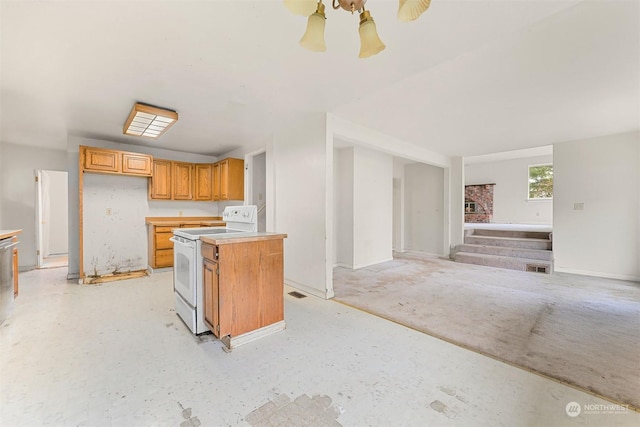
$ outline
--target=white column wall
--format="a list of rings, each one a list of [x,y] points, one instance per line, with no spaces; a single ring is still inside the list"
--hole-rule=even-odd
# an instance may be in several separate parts
[[[640,132],[630,133],[554,144],[554,223],[553,246],[555,260],[554,271],[630,280],[640,280]]]
[[[334,266],[340,266],[349,268],[353,268],[354,262],[353,258],[354,254],[354,171],[354,150],[352,146],[348,148],[334,149],[334,231]]]
[[[353,183],[353,268],[360,268],[392,259],[393,212],[393,156],[384,153],[356,146],[354,150]]]
[[[273,166],[275,197],[275,230],[289,235],[285,242],[285,283],[304,291],[323,298],[333,297],[331,282],[327,277],[327,266],[331,268],[332,258],[327,258],[327,237],[332,228],[327,229],[327,193],[332,194],[327,187],[327,173],[333,173],[333,168],[328,169],[326,127],[326,118],[324,114],[313,114],[298,122],[296,126],[276,133],[273,144]]]
[[[445,210],[444,214],[445,222],[445,228],[448,220],[448,234],[445,234],[445,240],[443,243],[443,254],[450,253],[450,249],[464,243],[464,193],[465,169],[462,157],[453,157],[451,160],[451,166],[445,170]]]

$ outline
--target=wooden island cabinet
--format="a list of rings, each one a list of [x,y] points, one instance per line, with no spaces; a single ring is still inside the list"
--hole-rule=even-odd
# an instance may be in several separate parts
[[[230,349],[264,336],[284,329],[284,299],[283,240],[287,234],[269,233],[247,233],[240,237],[202,237],[204,321],[208,328]]]

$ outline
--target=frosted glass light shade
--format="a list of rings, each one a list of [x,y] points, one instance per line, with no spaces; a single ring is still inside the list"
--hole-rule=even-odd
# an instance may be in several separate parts
[[[317,8],[318,2],[317,0],[284,0],[285,6],[293,13],[297,15],[304,16],[309,16],[315,12]]]
[[[324,14],[320,12],[316,12],[309,17],[306,31],[300,41],[300,45],[306,49],[316,52],[322,52],[326,51],[326,47],[324,38],[325,24],[326,19]]]
[[[127,119],[123,128],[123,134],[128,135],[153,138],[157,138],[172,126],[178,119],[178,115],[175,111],[157,107],[142,103],[135,103]]]
[[[361,43],[361,47],[359,55],[359,58],[366,58],[374,55],[385,49],[385,45],[378,36],[376,26],[368,11],[364,11],[360,16],[361,21],[360,22],[359,31]]]
[[[412,21],[418,18],[430,5],[430,0],[399,0],[398,18],[400,21],[407,22]]]

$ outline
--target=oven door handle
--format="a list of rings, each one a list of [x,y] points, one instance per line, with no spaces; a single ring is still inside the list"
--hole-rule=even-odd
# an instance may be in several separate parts
[[[192,248],[194,247],[192,243],[194,242],[186,243],[178,240],[173,237],[172,237],[168,239],[175,244],[176,244],[190,248]]]

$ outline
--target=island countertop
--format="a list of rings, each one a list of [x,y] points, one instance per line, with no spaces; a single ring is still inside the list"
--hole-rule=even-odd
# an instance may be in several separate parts
[[[0,229],[0,239],[3,239],[17,236],[18,234],[22,232],[22,229],[15,229],[11,230],[11,229],[4,230]]]
[[[217,235],[205,235],[200,237],[201,241],[212,245],[220,245],[227,244],[251,242],[276,239],[283,239],[287,237],[287,234],[271,232],[245,232],[247,233],[224,235],[225,234]]]

